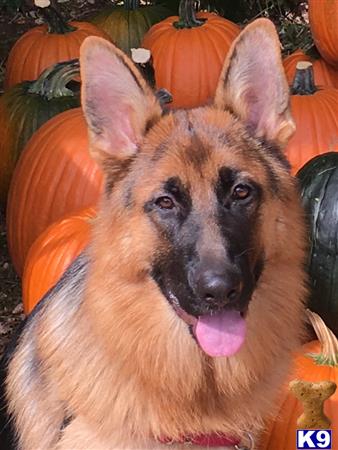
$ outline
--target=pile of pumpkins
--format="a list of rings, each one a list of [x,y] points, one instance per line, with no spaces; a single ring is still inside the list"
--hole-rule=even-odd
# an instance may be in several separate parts
[[[86,126],[80,104],[79,48],[86,36],[95,35],[112,41],[130,56],[133,48],[143,47],[150,50],[157,88],[165,88],[173,95],[173,101],[168,108],[191,108],[205,104],[212,98],[225,56],[240,30],[239,26],[213,13],[203,12],[194,13],[194,0],[180,0],[179,15],[174,16],[167,3],[141,6],[139,0],[125,0],[123,6],[113,6],[101,12],[90,22],[65,22],[52,7],[45,11],[46,24],[32,29],[23,35],[11,49],[6,68],[4,93],[0,98],[0,202],[7,205],[8,244],[13,263],[22,280],[24,311],[29,313],[42,296],[58,281],[64,271],[89,242],[92,224],[95,220],[97,203],[103,188],[103,176],[100,169],[89,156]],[[309,217],[310,237],[309,269],[312,285],[311,309],[319,313],[326,324],[316,314],[310,317],[319,340],[307,343],[295,359],[294,378],[336,380],[338,372],[337,354],[338,350],[338,301],[335,294],[338,287],[337,240],[338,205],[338,101],[338,2],[309,0],[309,17],[312,35],[322,58],[314,60],[299,50],[284,59],[284,69],[291,88],[291,107],[297,130],[286,150],[293,174],[298,173],[303,201]],[[295,419],[298,406],[295,399],[284,390],[278,418],[269,423],[262,449],[290,450],[295,448]],[[338,393],[327,402],[328,414],[338,426]],[[334,439],[333,448],[338,448],[338,434]],[[313,359],[308,352],[322,355]],[[327,331],[327,324],[335,334]],[[319,360],[325,365],[316,365]]]

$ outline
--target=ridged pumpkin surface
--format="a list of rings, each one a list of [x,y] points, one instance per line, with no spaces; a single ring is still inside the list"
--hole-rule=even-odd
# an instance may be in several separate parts
[[[307,268],[310,277],[309,282],[310,289],[309,304],[310,309],[319,314],[331,330],[338,336],[338,232],[338,152],[329,152],[311,159],[297,174],[300,186],[300,194],[308,222],[309,242],[309,253],[307,263]]]
[[[104,31],[110,37],[111,41],[129,55],[131,48],[140,48],[142,40],[146,32],[156,23],[169,16],[172,11],[161,5],[153,5],[149,6],[145,6],[132,10],[127,10],[124,6],[108,8],[99,13],[92,21],[96,26]]]
[[[38,128],[44,123],[59,113],[72,108],[78,107],[81,104],[78,92],[73,96],[70,95],[48,99],[39,93],[30,93],[29,90],[35,82],[23,82],[7,90],[0,98],[0,202],[5,204],[7,196],[10,180],[16,163],[22,150],[29,139]]]
[[[88,244],[90,240],[92,220],[96,217],[96,212],[94,208],[87,208],[75,214],[70,215],[52,224],[38,237],[29,250],[26,261],[22,281],[22,287],[24,311],[28,315],[38,302],[59,280],[65,271]]]
[[[286,148],[286,155],[291,165],[293,175],[308,161],[315,156],[330,151],[338,151],[338,89],[327,87],[319,87],[314,85],[314,80],[313,63],[301,61],[297,63],[296,73],[291,88],[291,112],[296,124],[296,131],[294,135],[290,140]]]
[[[102,191],[103,177],[101,170],[90,156],[88,149],[87,127],[81,109],[77,108],[62,113],[46,122],[32,137],[25,148],[14,172],[8,198],[7,217],[8,242],[10,254],[17,272],[21,275],[28,250],[37,237],[51,224],[65,215],[83,208],[96,204]]]
[[[35,27],[23,34],[16,42],[10,51],[6,66],[4,85],[6,89],[22,81],[33,80],[37,79],[42,72],[48,67],[55,63],[72,59],[79,57],[79,51],[81,44],[86,37],[92,35],[107,38],[107,35],[93,24],[85,22],[79,22],[75,21],[68,24],[78,29],[65,34],[49,33],[47,25]]]
[[[320,86],[328,86],[338,88],[338,70],[326,63],[324,59],[319,59],[315,60],[310,58],[310,57],[300,50],[298,50],[284,58],[283,63],[284,68],[287,79],[290,85],[294,78],[296,70],[296,66],[298,62],[303,61],[311,61],[313,65],[315,85]]]
[[[173,101],[170,106],[176,108],[192,108],[205,104],[213,98],[225,57],[233,41],[239,33],[240,29],[236,24],[214,14],[206,13],[198,13],[196,18],[207,18],[206,22],[199,27],[178,29],[173,25],[180,18],[176,16],[170,17],[152,27],[145,36],[141,46],[150,49],[152,54],[157,88],[166,88],[173,96]]]
[[[309,20],[311,31],[315,44],[321,55],[327,62],[338,67],[338,4],[337,0],[309,0],[308,5]]]
[[[319,90],[313,94],[309,95],[291,95],[291,111],[296,124],[296,130],[295,134],[290,140],[286,150],[287,157],[291,164],[293,173],[295,173],[309,160],[315,156],[330,151],[338,151],[338,90],[328,87]]]

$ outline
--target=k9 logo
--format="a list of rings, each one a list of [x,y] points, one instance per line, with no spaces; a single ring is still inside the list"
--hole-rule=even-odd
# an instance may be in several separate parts
[[[297,430],[297,449],[331,449],[332,435],[332,430]]]

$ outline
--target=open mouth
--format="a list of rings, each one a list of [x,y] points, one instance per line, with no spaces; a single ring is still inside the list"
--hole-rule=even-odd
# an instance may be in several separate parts
[[[169,302],[179,317],[190,326],[194,337],[204,352],[212,357],[231,356],[237,353],[241,348],[245,341],[246,333],[246,322],[247,308],[243,311],[237,311],[233,309],[227,309],[213,312],[196,317],[187,313],[181,307],[177,298],[172,292],[168,292]]]

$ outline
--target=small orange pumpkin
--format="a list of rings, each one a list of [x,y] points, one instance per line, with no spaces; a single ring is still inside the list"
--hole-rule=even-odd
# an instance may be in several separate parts
[[[97,36],[109,39],[107,35],[93,24],[86,22],[81,22],[75,21],[67,23],[60,16],[52,7],[47,8],[40,8],[45,16],[46,24],[31,29],[22,35],[16,42],[10,51],[6,66],[4,85],[5,89],[24,81],[36,80],[44,70],[56,63],[80,57],[79,56],[79,50],[82,42],[88,36]]]
[[[315,44],[321,55],[328,63],[338,67],[338,19],[338,2],[335,0],[309,0],[308,5],[309,20],[311,31]]]
[[[308,311],[308,316],[318,338],[318,340],[312,341],[304,345],[301,350],[295,355],[293,372],[290,375],[290,380],[297,379],[314,382],[329,380],[338,384],[338,342],[336,337],[326,326],[320,317],[315,313]],[[286,386],[281,397],[280,408],[277,415],[268,425],[262,444],[259,448],[262,450],[295,450],[297,420],[302,412],[302,407],[298,401]],[[338,429],[338,390],[325,402],[324,411],[326,415],[331,421],[331,427],[334,431]],[[332,449],[338,449],[338,434],[333,432]]]
[[[24,269],[22,281],[22,289],[24,312],[28,315],[38,302],[48,291],[52,287],[56,284],[66,270],[88,244],[90,240],[91,228],[92,221],[96,216],[96,210],[92,207],[81,210],[75,214],[70,215],[50,225],[37,239],[31,247],[28,253]]]
[[[283,60],[283,64],[286,76],[289,84],[292,84],[296,71],[297,62],[306,61],[312,62],[313,66],[314,76],[314,81],[316,86],[328,86],[338,88],[338,70],[326,63],[324,59],[320,58],[318,59],[314,59],[307,55],[301,50],[296,50],[295,52],[289,55]]]
[[[291,164],[292,169],[292,173],[296,173],[306,162],[315,156],[330,151],[338,151],[338,90],[330,87],[316,87],[314,83],[312,62],[299,62],[293,84],[291,88],[291,112],[296,124],[296,131],[294,135],[290,140],[286,148],[286,155]]]
[[[82,208],[97,204],[103,185],[103,175],[101,170],[89,154],[87,128],[81,108],[74,108],[57,115],[41,126],[28,142],[19,160],[13,175],[8,197],[7,212],[7,218],[8,244],[11,257],[18,274],[22,274],[23,267],[28,250],[38,236],[51,224],[65,215]]]
[[[147,48],[151,51],[155,73],[156,85],[158,89],[165,88],[173,95],[173,101],[170,107],[179,108],[191,108],[203,105],[213,98],[225,57],[233,41],[239,33],[240,29],[236,24],[214,14],[208,13],[199,13],[196,17],[193,8],[194,0],[180,0],[179,17],[173,15],[153,26],[146,34],[142,43],[142,47]]]

